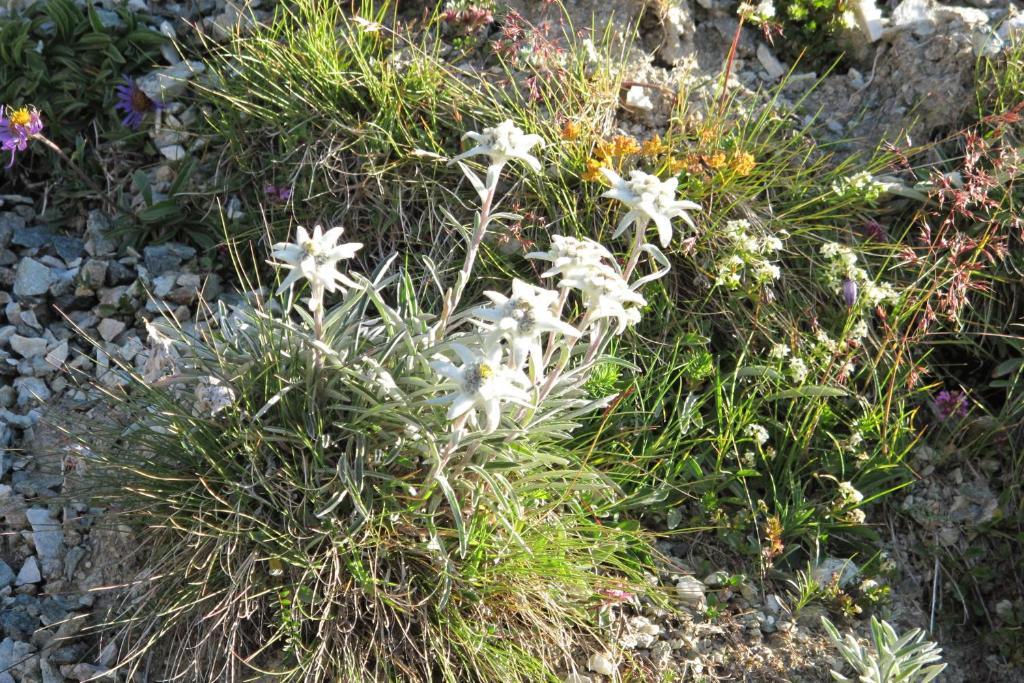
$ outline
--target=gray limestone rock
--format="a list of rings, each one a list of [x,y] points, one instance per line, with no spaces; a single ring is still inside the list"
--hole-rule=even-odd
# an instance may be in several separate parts
[[[24,562],[16,578],[15,585],[20,586],[30,584],[39,583],[42,579],[39,564],[35,556],[29,556]]]
[[[15,295],[19,297],[38,296],[45,294],[51,285],[53,278],[50,268],[32,258],[25,258],[19,263],[16,273],[13,289]]]
[[[151,276],[158,276],[179,268],[184,261],[194,258],[197,252],[194,248],[178,243],[164,243],[166,244],[148,246],[143,249],[145,264]]]
[[[46,338],[38,337],[26,337],[16,334],[10,337],[9,342],[12,349],[23,357],[30,359],[45,354],[47,346]]]
[[[44,508],[29,508],[26,512],[26,516],[33,529],[33,538],[37,555],[41,561],[43,574],[50,577],[59,575],[63,571],[64,535],[62,524],[51,517],[48,510]]]

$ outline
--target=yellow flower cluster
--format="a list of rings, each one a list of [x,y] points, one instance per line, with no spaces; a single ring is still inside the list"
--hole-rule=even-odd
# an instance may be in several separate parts
[[[602,167],[621,168],[623,158],[638,155],[647,159],[655,160],[669,152],[671,148],[657,135],[640,143],[632,136],[616,135],[610,139],[598,141],[593,157],[587,160],[586,169],[582,175],[583,180],[590,181],[598,180],[602,177],[599,171]]]
[[[637,155],[652,163],[655,167],[674,175],[684,172],[691,175],[705,177],[718,173],[742,177],[750,175],[756,166],[755,155],[739,149],[729,152],[714,148],[717,141],[721,139],[721,130],[718,126],[706,125],[695,130],[701,148],[706,145],[713,148],[705,153],[693,152],[679,158],[673,154],[673,148],[657,135],[641,142],[630,136],[618,135],[608,139],[598,141],[592,157],[587,160],[582,179],[586,181],[599,181],[602,177],[599,169],[606,167],[620,170],[626,157]],[[573,139],[579,135],[578,125],[570,122],[563,129],[562,139]]]

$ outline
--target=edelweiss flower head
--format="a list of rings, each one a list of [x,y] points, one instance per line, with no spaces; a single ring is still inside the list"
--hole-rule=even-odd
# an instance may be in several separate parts
[[[541,171],[542,167],[538,159],[529,152],[535,145],[544,143],[539,135],[525,133],[509,119],[494,127],[484,128],[482,132],[468,132],[462,137],[471,139],[477,143],[474,147],[454,157],[451,162],[482,154],[490,157],[492,166],[500,166],[512,159],[517,159],[526,163],[535,172]]]
[[[627,326],[635,324],[641,319],[640,308],[646,305],[646,301],[640,293],[632,289],[622,276],[610,268],[603,270],[597,270],[572,278],[563,279],[559,286],[579,288],[590,322],[611,316],[617,320],[616,334],[622,334]]]
[[[490,433],[496,430],[500,424],[501,404],[505,402],[529,407],[529,393],[523,388],[529,386],[529,380],[519,371],[504,366],[501,361],[502,348],[496,344],[475,352],[457,342],[450,345],[463,363],[460,368],[445,360],[432,361],[431,365],[436,372],[456,384],[458,391],[440,398],[439,402],[450,403],[446,418],[453,421],[468,414],[471,422],[475,423],[477,410],[483,411],[485,418],[485,432]]]
[[[656,225],[662,247],[667,247],[672,237],[671,220],[680,216],[691,228],[697,227],[686,211],[701,209],[699,205],[693,202],[676,198],[677,179],[673,178],[663,181],[656,177],[638,170],[631,171],[629,180],[624,179],[611,169],[602,167],[601,171],[613,186],[601,196],[606,198],[615,199],[625,204],[629,210],[621,219],[612,238],[618,237],[631,225],[636,222],[641,230],[652,220]]]
[[[553,311],[559,297],[558,292],[537,287],[515,278],[512,284],[512,298],[491,290],[484,293],[493,302],[494,306],[476,308],[473,312],[477,317],[492,324],[495,337],[508,339],[514,363],[518,369],[531,357],[539,362],[543,355],[539,338],[543,332],[556,332],[572,337],[579,337],[581,333],[574,327],[560,320]]]
[[[527,258],[549,261],[552,267],[543,273],[541,277],[551,277],[561,274],[564,278],[572,279],[610,268],[609,263],[614,263],[614,256],[600,244],[590,239],[579,239],[554,234],[551,238],[551,244],[548,252],[533,252],[526,254]]]
[[[312,286],[312,295],[309,303],[311,310],[321,306],[324,291],[335,292],[340,285],[356,288],[357,284],[336,268],[338,261],[352,258],[363,245],[359,243],[336,244],[343,233],[343,228],[335,227],[324,233],[320,225],[316,225],[311,236],[302,226],[297,229],[296,243],[281,242],[274,245],[272,255],[278,261],[270,261],[271,265],[291,270],[288,276],[278,288],[277,293],[281,294],[302,278],[308,279]]]

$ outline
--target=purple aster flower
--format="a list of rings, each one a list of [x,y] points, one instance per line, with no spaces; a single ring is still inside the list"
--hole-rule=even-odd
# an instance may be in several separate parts
[[[11,159],[5,168],[11,168],[14,164],[16,153],[26,149],[28,141],[42,132],[43,124],[39,112],[35,108],[23,107],[16,109],[5,107],[0,110],[0,149],[11,152]]]
[[[933,402],[935,410],[941,419],[946,420],[954,416],[962,418],[967,415],[969,407],[966,394],[959,390],[942,390],[936,396]]]
[[[163,109],[164,105],[160,102],[152,99],[140,88],[135,80],[126,76],[123,83],[114,87],[118,98],[115,109],[125,113],[122,124],[135,130],[139,128],[146,114]]]
[[[286,203],[291,199],[292,193],[292,189],[285,187],[279,187],[271,184],[267,184],[264,189],[266,195],[273,201],[277,203]]]

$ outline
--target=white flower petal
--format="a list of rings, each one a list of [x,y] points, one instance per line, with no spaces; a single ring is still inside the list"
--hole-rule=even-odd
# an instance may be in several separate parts
[[[485,433],[492,433],[499,427],[501,414],[499,401],[495,400],[489,400],[483,406],[486,416]]]
[[[671,241],[672,233],[671,221],[663,214],[658,213],[653,215],[652,217],[657,227],[660,243],[663,248],[667,247]]]
[[[473,398],[463,394],[457,394],[447,412],[446,418],[449,420],[457,419],[466,413],[474,409],[475,405]]]

